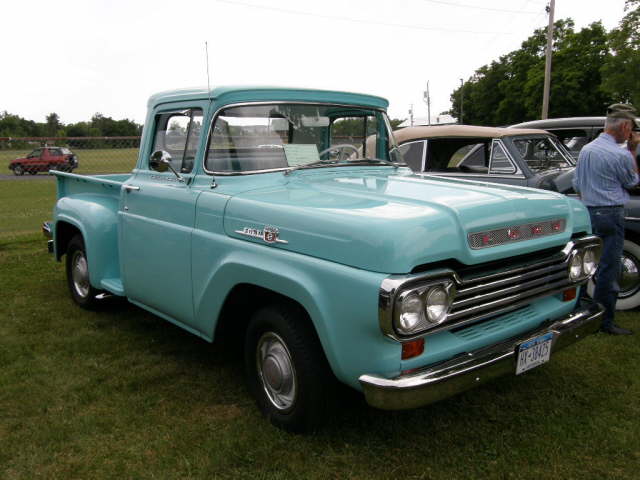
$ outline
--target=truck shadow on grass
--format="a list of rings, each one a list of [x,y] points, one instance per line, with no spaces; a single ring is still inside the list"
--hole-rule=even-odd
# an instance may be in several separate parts
[[[409,411],[382,411],[368,406],[361,394],[347,387],[339,387],[339,407],[325,428],[316,434],[328,441],[337,436],[345,441],[361,439],[364,430],[370,438],[381,442],[390,436],[395,438],[428,434],[432,440],[445,439],[456,444],[477,441],[476,435],[497,434],[503,437],[517,437],[524,428],[544,436],[555,433],[563,435],[558,427],[589,430],[588,419],[597,411],[607,409],[609,395],[603,394],[602,383],[608,381],[603,372],[581,362],[586,361],[586,351],[602,338],[593,338],[577,349],[577,356],[570,351],[559,353],[549,364],[518,377],[508,376],[429,406]],[[260,417],[245,386],[242,351],[236,343],[226,342],[224,338],[210,344],[157,317],[123,301],[111,301],[106,310],[92,316],[93,327],[97,329],[115,331],[123,338],[130,338],[130,348],[136,349],[133,354],[153,357],[152,364],[170,365],[170,370],[178,371],[182,380],[190,385],[190,402],[240,405]],[[185,400],[182,390],[172,390],[173,401]],[[154,381],[161,389],[165,378],[170,384],[173,375],[168,374]]]

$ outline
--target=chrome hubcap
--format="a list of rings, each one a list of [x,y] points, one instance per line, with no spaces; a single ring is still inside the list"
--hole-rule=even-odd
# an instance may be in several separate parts
[[[264,390],[273,406],[280,410],[287,410],[291,408],[295,401],[297,389],[296,375],[291,356],[283,340],[276,334],[272,332],[264,333],[257,344],[256,357],[258,374]]]
[[[634,295],[640,288],[640,264],[638,260],[627,252],[624,252],[622,259],[622,265],[621,274],[619,280],[620,291],[618,295],[619,298],[625,298]]]
[[[89,275],[87,262],[83,252],[77,251],[73,253],[72,262],[72,279],[74,288],[79,296],[83,297],[87,297],[90,290]]]

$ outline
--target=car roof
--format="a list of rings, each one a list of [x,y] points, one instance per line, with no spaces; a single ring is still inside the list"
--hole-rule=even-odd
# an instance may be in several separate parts
[[[565,128],[576,127],[595,126],[600,127],[604,126],[606,116],[593,116],[591,117],[572,117],[558,118],[539,120],[535,120],[512,125],[508,128],[521,128],[525,127],[530,128]]]
[[[358,93],[327,90],[265,86],[220,86],[209,90],[207,87],[179,89],[156,93],[149,98],[148,106],[152,107],[158,104],[181,101],[213,99],[220,105],[247,102],[260,102],[283,101],[302,102],[341,103],[349,105],[360,105],[385,110],[388,106],[388,101],[381,97]]]
[[[395,138],[400,143],[415,139],[450,137],[458,137],[463,138],[467,137],[490,138],[500,138],[509,136],[530,135],[549,135],[549,132],[539,129],[511,129],[495,127],[489,127],[466,125],[444,125],[440,126],[420,126],[408,127],[394,131]]]
[[[529,121],[513,125],[507,128],[523,128],[521,127],[534,128],[550,129],[561,128],[574,128],[595,127],[604,128],[606,117],[604,116],[596,116],[592,117],[571,117],[550,119]],[[640,117],[635,118],[636,128],[640,128]]]

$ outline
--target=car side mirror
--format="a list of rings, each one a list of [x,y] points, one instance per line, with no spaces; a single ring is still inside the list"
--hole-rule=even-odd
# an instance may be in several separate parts
[[[171,164],[172,157],[169,153],[163,150],[158,150],[153,153],[150,158],[149,163],[149,167],[154,170],[161,173],[171,170],[175,175],[180,182],[185,182],[184,178],[175,170]]]
[[[150,158],[149,165],[151,169],[162,173],[168,170],[172,159],[171,155],[167,152],[162,150],[158,150],[153,153]]]

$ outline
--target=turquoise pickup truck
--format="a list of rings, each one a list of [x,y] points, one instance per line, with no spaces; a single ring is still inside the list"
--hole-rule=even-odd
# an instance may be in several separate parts
[[[554,192],[415,174],[401,160],[386,113],[387,101],[380,97],[333,91],[255,87],[174,90],[151,96],[137,164],[131,174],[88,176],[56,171],[58,196],[50,228],[51,250],[58,261],[64,257],[71,298],[82,308],[96,308],[108,296],[120,296],[208,341],[241,339],[249,388],[261,411],[277,426],[294,432],[317,428],[339,397],[338,381],[363,392],[368,404],[381,409],[406,409],[426,405],[506,373],[521,374],[549,360],[560,349],[599,329],[601,306],[578,300],[579,290],[596,270],[601,241],[591,234],[588,213],[579,202]]]

